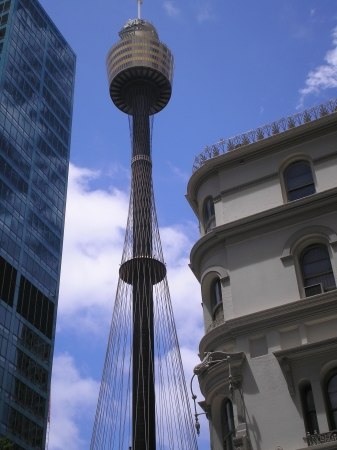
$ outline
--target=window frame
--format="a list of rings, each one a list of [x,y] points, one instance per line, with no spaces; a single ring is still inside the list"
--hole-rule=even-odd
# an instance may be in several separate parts
[[[222,297],[222,289],[220,277],[215,277],[212,281],[210,287],[210,296],[211,306],[213,311],[221,304],[223,300]],[[219,301],[215,301],[217,300],[216,290],[218,290]]]
[[[322,282],[323,293],[336,289],[336,279],[335,274],[333,268],[331,252],[329,250],[329,246],[325,243],[319,242],[309,244],[303,247],[299,254],[298,260],[299,264],[301,277],[304,296],[306,299],[307,297],[305,289],[307,287],[314,286],[316,285],[310,285],[306,286],[306,279],[316,277],[322,276],[326,274],[330,274],[331,273],[335,281],[335,286],[327,286],[326,289]],[[303,267],[303,259],[306,254],[311,250],[317,248],[323,248],[327,253],[329,257],[331,271],[319,273],[317,275],[313,275],[309,277],[305,277]],[[315,283],[318,284],[320,283]]]
[[[223,450],[234,450],[235,446],[233,440],[235,436],[235,425],[234,410],[232,401],[227,397],[222,400],[221,407],[221,422],[222,438]],[[230,431],[230,421],[228,417],[228,412],[227,407],[228,403],[230,405],[230,409],[233,428]],[[230,445],[227,444],[230,443]]]
[[[322,231],[310,228],[303,230],[302,236],[298,237],[290,246],[288,252],[285,252],[281,259],[285,260],[289,257],[291,260],[294,267],[299,291],[299,295],[301,299],[309,298],[306,295],[301,266],[301,256],[305,250],[307,248],[313,245],[321,245],[326,248],[329,254],[334,278],[337,282],[337,261],[332,247],[334,243],[326,232],[326,230]]]
[[[331,431],[337,430],[337,419],[335,424],[335,420],[332,414],[335,410],[337,413],[337,408],[332,410],[331,404],[330,397],[328,393],[328,385],[331,380],[333,377],[337,377],[337,367],[335,367],[335,368],[329,371],[326,375],[324,379],[324,392],[326,408],[326,413],[330,432]]]
[[[315,432],[320,433],[319,429],[319,425],[317,415],[317,409],[315,403],[315,399],[313,394],[313,390],[310,382],[308,381],[300,387],[300,394],[302,410],[304,424],[306,432],[311,434],[309,435],[314,435]],[[309,408],[307,397],[307,393],[310,389],[311,392],[314,408],[312,409]],[[317,426],[315,427],[310,416],[313,412],[315,415],[315,419]]]
[[[278,170],[280,183],[282,194],[284,204],[291,203],[297,200],[289,200],[287,184],[286,179],[286,173],[289,168],[297,163],[302,162],[310,166],[313,182],[315,189],[315,193],[317,193],[317,182],[315,170],[313,162],[309,155],[302,153],[297,153],[290,156],[283,161],[280,165]],[[308,196],[297,199],[300,200]],[[314,194],[310,194],[309,197]]]
[[[284,170],[284,182],[286,190],[287,196],[287,200],[288,202],[292,202],[307,197],[316,193],[316,188],[315,181],[313,175],[313,171],[311,165],[307,160],[300,159],[295,161],[294,161],[288,165],[287,166]],[[304,165],[309,167],[312,180],[312,182],[304,184],[297,186],[294,188],[289,188],[288,185],[287,174],[291,168],[292,168],[297,165]],[[310,194],[294,199],[290,199],[290,193],[298,190],[302,188],[308,187],[309,186],[313,186],[314,190],[314,192]]]
[[[202,222],[205,234],[209,233],[216,226],[215,213],[214,200],[212,196],[207,196],[203,203],[202,212]],[[211,202],[210,209],[211,214],[210,214],[209,218],[206,218],[206,214],[205,213],[208,202]],[[215,222],[214,223],[214,224],[211,223]]]

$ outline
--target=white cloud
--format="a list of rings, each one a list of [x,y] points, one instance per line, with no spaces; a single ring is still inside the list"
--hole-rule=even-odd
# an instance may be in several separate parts
[[[99,182],[100,173],[71,165],[69,179],[67,209],[58,320],[58,334],[70,329],[77,334],[79,339],[92,339],[95,335],[99,340],[105,339],[110,322],[118,278],[118,270],[122,254],[129,199],[129,194],[112,187],[108,190],[94,189],[89,185],[91,181]],[[190,249],[195,238],[192,231],[196,224],[186,223],[173,225],[160,229],[164,256],[167,266],[168,279],[179,340],[182,352],[187,384],[191,378],[193,368],[198,362],[198,344],[203,333],[200,286],[188,266]],[[89,378],[83,378],[76,367],[75,362],[69,355],[62,355],[54,359],[52,386],[52,417],[49,450],[56,450],[77,450],[84,447],[80,437],[80,432],[85,422],[85,410],[87,409],[93,421],[98,395],[98,383]]]
[[[78,333],[86,333],[105,334],[110,323],[112,310],[118,279],[118,270],[122,255],[129,199],[128,194],[114,188],[109,191],[90,189],[90,180],[99,178],[100,173],[71,165],[69,177],[66,222],[59,305],[58,333],[65,327],[70,327]],[[200,303],[200,289],[199,284],[188,267],[190,250],[193,244],[190,231],[195,224],[173,225],[160,230],[165,260],[168,268],[168,278],[174,310],[178,324],[183,323],[179,336],[190,341],[195,337],[193,344],[195,349],[200,335],[202,317]],[[186,315],[190,318],[186,324]]]
[[[176,7],[171,0],[166,0],[165,2],[164,0],[163,6],[167,14],[171,17],[175,17],[179,16],[181,12],[179,8]]]
[[[298,106],[300,109],[303,105],[304,99],[307,95],[314,94],[319,94],[323,90],[330,88],[337,88],[337,27],[335,27],[332,33],[333,41],[334,48],[326,53],[324,58],[327,63],[318,67],[312,71],[310,71],[305,82],[306,87],[299,91],[301,95]]]
[[[121,258],[124,239],[124,229],[126,224],[128,204],[128,194],[112,187],[109,191],[99,190],[90,190],[90,181],[99,177],[100,173],[71,165],[69,175],[66,220],[60,291],[58,329],[64,325],[78,327],[80,321],[87,330],[96,327],[96,331],[100,329],[99,323],[109,323],[111,310],[118,278],[118,269]],[[76,324],[73,320],[75,315],[79,315]]]
[[[63,354],[54,357],[53,366],[53,374],[51,392],[51,414],[49,444],[49,450],[80,450],[84,448],[84,443],[80,436],[80,431],[78,425],[79,421],[86,421],[92,426],[95,409],[97,402],[99,387],[99,383],[90,378],[83,378],[76,367],[73,358],[67,354]]]
[[[197,19],[200,23],[214,18],[212,13],[212,9],[211,4],[208,0],[203,0],[198,3],[198,8]]]

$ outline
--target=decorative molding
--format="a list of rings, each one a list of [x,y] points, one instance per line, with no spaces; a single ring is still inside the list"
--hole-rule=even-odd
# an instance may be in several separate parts
[[[333,153],[328,154],[314,159],[313,162],[315,164],[319,164],[328,160],[333,159],[337,157],[337,152],[333,152]]]
[[[220,192],[221,197],[231,194],[235,192],[243,190],[249,188],[253,186],[259,185],[271,180],[275,179],[279,177],[279,174],[276,172],[263,177],[259,178],[243,184],[239,185],[229,189]]]
[[[281,260],[284,265],[288,264],[287,263],[292,261],[293,257],[293,255],[291,254],[290,254],[280,257]]]
[[[320,357],[323,353],[330,352],[336,353],[337,347],[337,338],[332,338],[323,341],[319,341],[311,344],[306,344],[296,347],[285,350],[281,350],[273,352],[273,354],[277,359],[279,363],[287,383],[289,392],[292,397],[295,393],[292,375],[291,365],[292,361],[295,361],[306,357],[311,358],[318,354]]]
[[[329,227],[315,224],[316,225],[307,226],[304,228],[302,228],[291,235],[287,240],[284,246],[283,251],[281,258],[280,258],[283,263],[286,259],[291,257],[294,249],[300,241],[306,240],[314,236],[323,237],[332,247],[336,241],[337,244],[337,235],[335,231]]]
[[[307,357],[312,357],[316,355],[321,355],[324,353],[337,350],[337,338],[336,337],[320,341],[299,346],[284,350],[280,350],[273,352],[274,356],[279,360],[285,358],[290,361],[295,361]]]
[[[239,317],[227,320],[222,324],[211,330],[206,334],[202,338],[199,345],[199,350],[201,357],[206,352],[217,346],[222,344],[227,341],[232,340],[240,336],[258,332],[267,328],[281,325],[290,321],[297,321],[316,314],[320,314],[337,312],[337,290],[333,290],[307,298],[296,300],[292,302]]]
[[[206,417],[207,419],[211,419],[212,418],[211,409],[211,405],[209,405],[204,401],[203,401],[198,402],[198,403],[202,410],[206,413]]]

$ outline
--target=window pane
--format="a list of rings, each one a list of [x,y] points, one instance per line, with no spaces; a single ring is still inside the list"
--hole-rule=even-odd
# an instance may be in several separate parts
[[[304,413],[306,417],[306,426],[308,427],[307,431],[311,434],[314,434],[314,432],[318,432],[319,434],[319,428],[317,418],[313,394],[311,386],[310,385],[305,388],[303,393],[304,397],[304,403],[305,409]]]
[[[321,247],[315,247],[305,253],[302,259],[303,263],[304,276],[312,276],[310,275],[326,272],[331,270],[331,266],[330,257],[328,252],[325,248]]]
[[[317,191],[315,191],[315,186],[312,184],[307,186],[299,188],[289,192],[288,194],[290,202],[313,194]]]
[[[223,430],[224,450],[234,450],[233,438],[235,435],[234,431],[235,429],[233,410],[232,402],[228,399],[223,401],[222,408],[222,414]]]
[[[293,165],[287,170],[286,175],[287,186],[289,190],[308,184],[313,183],[313,180],[310,166],[306,163],[301,162]]]
[[[334,277],[332,273],[329,274],[307,278],[305,281],[305,286],[312,286],[316,284],[321,283],[322,284],[324,288],[328,288],[336,286],[335,285],[335,281]]]
[[[315,409],[315,408],[313,396],[312,390],[311,388],[307,388],[306,391],[306,399],[308,411],[316,410]]]
[[[293,201],[316,193],[310,165],[306,162],[300,161],[290,166],[286,171],[285,176],[285,180],[288,192],[288,197],[290,201]]]
[[[211,292],[213,308],[222,301],[221,288],[221,284],[219,279],[215,281],[212,287],[212,294]]]
[[[310,286],[318,283],[322,283],[325,289],[326,288],[335,286],[335,280],[333,275],[330,257],[327,249],[321,246],[316,247],[312,248],[305,253],[302,258],[302,271],[304,278],[304,286]]]
[[[336,409],[337,411],[337,374],[336,374],[329,380],[328,385],[328,392],[330,403],[331,409],[334,410]]]

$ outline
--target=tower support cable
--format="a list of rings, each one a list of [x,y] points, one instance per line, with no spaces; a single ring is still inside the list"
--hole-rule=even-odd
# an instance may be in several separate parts
[[[122,259],[119,271],[119,278],[91,443],[90,450],[109,450],[113,449],[152,450],[160,449],[197,450],[196,440],[185,381],[161,246],[153,193],[151,148],[153,115],[165,107],[171,95],[173,72],[173,57],[169,49],[159,39],[156,29],[146,21],[140,19],[140,6],[143,0],[138,0],[139,18],[127,22],[119,34],[121,40],[110,49],[107,59],[107,66],[111,98],[117,107],[129,116],[130,131],[132,144],[131,167],[132,177],[129,210]]]

